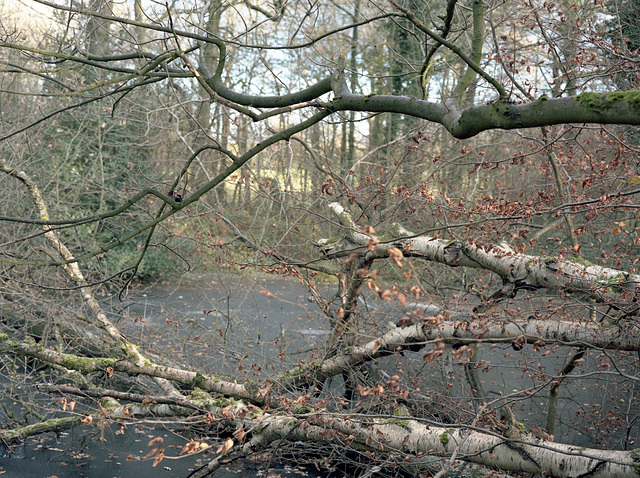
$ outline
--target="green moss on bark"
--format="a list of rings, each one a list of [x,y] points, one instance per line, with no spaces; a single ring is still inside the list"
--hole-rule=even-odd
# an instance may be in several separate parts
[[[603,112],[617,106],[620,102],[627,101],[633,108],[640,109],[640,91],[617,91],[615,92],[603,93],[585,92],[576,96],[576,99],[580,105],[589,110],[596,112]]]

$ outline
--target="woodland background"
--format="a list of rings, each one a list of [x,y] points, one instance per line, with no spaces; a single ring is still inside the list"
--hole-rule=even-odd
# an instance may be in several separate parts
[[[526,473],[556,476],[635,476],[638,468],[638,298],[639,88],[640,4],[636,1],[480,1],[201,1],[168,3],[104,0],[64,4],[39,0],[0,5],[0,310],[2,333],[2,438],[7,445],[34,433],[111,421],[127,426],[147,416],[184,421],[185,455],[206,450],[211,460],[193,476],[205,476],[224,464],[264,450],[303,463],[369,476],[469,474],[468,461],[484,465],[473,473]],[[189,322],[177,316],[161,341],[125,332],[140,319],[122,304],[149,283],[182,284],[185,277],[206,289],[212,277],[232,284],[241,275],[251,283],[264,276],[284,277],[306,287],[327,338],[303,354],[276,345],[294,331],[282,329],[269,351],[254,362],[223,371],[194,362],[191,355],[222,348],[239,357],[251,353],[244,342],[231,343],[215,328],[200,336],[174,336],[197,352],[178,354],[170,331]],[[524,380],[498,390],[483,383],[483,375],[508,364]],[[165,450],[157,443],[148,466],[161,463]],[[581,401],[580,390],[590,390],[589,402]],[[258,291],[272,299],[268,286]]]

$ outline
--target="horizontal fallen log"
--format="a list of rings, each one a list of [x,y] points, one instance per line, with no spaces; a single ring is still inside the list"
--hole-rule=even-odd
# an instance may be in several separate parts
[[[206,408],[209,414],[223,420],[228,430],[240,430],[227,439],[228,445],[222,454],[240,451],[244,454],[255,450],[257,443],[261,448],[282,441],[323,444],[374,453],[382,460],[388,458],[419,469],[425,455],[444,457],[455,455],[461,460],[504,470],[564,478],[579,476],[600,477],[637,478],[640,456],[637,451],[618,451],[591,449],[547,441],[521,432],[499,434],[473,427],[462,425],[444,427],[408,416],[375,417],[367,416],[311,412],[298,414],[270,413],[239,400],[216,400],[204,393],[192,399],[202,408]],[[150,408],[143,406],[128,406],[110,410],[111,416],[129,419],[149,417]],[[191,407],[182,407],[188,413],[192,413]]]
[[[77,425],[81,422],[82,417],[74,416],[54,418],[31,424],[7,430],[0,430],[0,441],[4,444],[8,444],[25,440],[28,437],[50,432],[55,432],[70,428]]]
[[[350,244],[335,240],[331,241],[333,247],[326,252],[335,256],[342,252],[346,255],[354,253],[354,246],[359,247],[361,252],[379,258],[389,257],[391,250],[400,250],[406,257],[416,257],[454,267],[481,268],[495,273],[502,277],[504,282],[511,284],[512,290],[546,288],[563,290],[585,294],[601,303],[605,303],[628,313],[637,313],[639,309],[636,302],[640,294],[640,275],[593,264],[579,257],[547,256],[537,256],[514,252],[504,245],[481,243],[472,241],[464,242],[448,240],[410,232],[398,224],[394,224],[391,238],[383,241],[376,237],[359,231],[349,213],[339,203],[331,203],[330,207],[333,213],[347,230],[346,238]]]
[[[338,355],[322,361],[311,362],[288,372],[283,378],[283,385],[289,386],[322,382],[328,378],[348,371],[367,362],[386,356],[404,351],[418,351],[430,343],[438,341],[448,345],[469,345],[477,343],[503,343],[534,344],[539,347],[552,344],[605,350],[640,351],[640,328],[637,324],[625,323],[607,326],[589,321],[523,320],[505,321],[470,317],[469,320],[441,321],[435,324],[433,320],[424,321],[401,327],[390,324],[390,330],[381,336],[360,346],[352,347],[348,353]],[[433,317],[423,317],[423,319],[436,319]]]

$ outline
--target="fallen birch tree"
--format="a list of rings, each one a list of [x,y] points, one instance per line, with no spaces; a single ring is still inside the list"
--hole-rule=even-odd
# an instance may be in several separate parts
[[[408,231],[402,225],[392,224],[388,233],[391,237],[382,240],[376,236],[360,232],[349,212],[337,203],[331,203],[330,208],[345,229],[343,240],[321,239],[318,244],[324,248],[331,244],[325,251],[329,257],[345,257],[354,252],[368,250],[363,254],[376,258],[392,257],[394,253],[440,263],[453,267],[481,268],[496,274],[503,280],[503,288],[500,292],[500,297],[515,297],[518,291],[545,288],[583,294],[632,316],[638,312],[637,302],[640,285],[640,275],[592,264],[580,258],[566,257],[543,257],[514,252],[507,244],[491,244],[471,240],[467,243],[433,237]]]

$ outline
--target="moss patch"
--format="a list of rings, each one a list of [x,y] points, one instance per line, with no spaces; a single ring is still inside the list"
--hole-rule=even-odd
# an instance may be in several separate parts
[[[211,404],[219,408],[223,408],[230,407],[234,408],[237,406],[238,402],[235,400],[231,398],[220,397],[213,400],[212,400]]]
[[[640,449],[636,448],[637,449],[631,450],[631,456],[634,461],[634,466],[634,470],[637,475],[640,475]]]
[[[586,267],[594,266],[595,265],[591,262],[581,257],[565,257],[564,259],[565,261],[575,263],[583,266]]]
[[[528,432],[524,424],[520,422],[515,422],[514,425],[514,427],[524,434],[528,434]]]
[[[61,365],[68,369],[89,372],[99,369],[105,370],[110,367],[114,367],[117,363],[117,359],[107,358],[89,358],[66,355]]]
[[[629,103],[632,107],[637,109],[640,108],[640,91],[619,91],[615,92],[603,93],[585,92],[576,96],[576,99],[580,105],[589,110],[596,111],[596,112],[606,110],[614,107],[620,102],[625,101]]]
[[[316,361],[312,361],[307,364],[298,364],[292,369],[285,371],[282,376],[284,379],[296,377],[302,375],[306,372],[316,367]]]
[[[111,397],[105,397],[100,400],[100,401],[103,408],[109,411],[110,410],[115,410],[115,409],[120,407],[120,404],[115,398]]]
[[[598,279],[600,285],[611,290],[612,292],[619,293],[623,293],[624,291],[623,287],[620,286],[621,283],[625,281],[628,277],[626,273],[620,273],[610,277],[602,277]]]
[[[190,399],[194,401],[206,403],[212,399],[211,395],[207,392],[201,389],[196,387],[191,393],[190,395]]]

